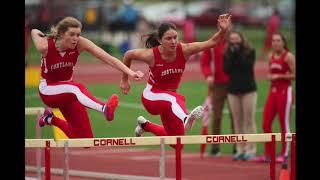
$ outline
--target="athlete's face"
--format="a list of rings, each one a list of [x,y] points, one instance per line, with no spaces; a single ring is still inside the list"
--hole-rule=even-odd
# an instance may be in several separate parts
[[[272,37],[272,46],[275,51],[279,51],[283,50],[284,46],[284,43],[280,35],[278,34],[274,34]]]
[[[178,34],[175,30],[171,29],[167,30],[169,31],[166,31],[160,40],[161,45],[162,43],[163,48],[169,51],[175,51],[176,49],[177,44],[178,40]]]
[[[63,33],[61,37],[62,43],[65,48],[69,48],[74,49],[76,46],[79,40],[80,35],[81,33],[81,29],[79,28],[70,27],[72,28],[68,28],[68,30],[64,33]]]

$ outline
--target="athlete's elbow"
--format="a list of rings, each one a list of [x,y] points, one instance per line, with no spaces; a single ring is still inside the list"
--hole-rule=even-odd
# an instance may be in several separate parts
[[[134,54],[135,51],[132,49],[127,51],[126,51],[124,55],[124,57],[131,58]]]
[[[131,61],[132,58],[133,60],[134,56],[134,50],[128,50],[124,55],[123,59],[125,60],[123,61]]]

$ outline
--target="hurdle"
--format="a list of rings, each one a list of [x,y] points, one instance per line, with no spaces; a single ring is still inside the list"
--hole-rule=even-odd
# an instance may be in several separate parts
[[[37,118],[43,113],[45,109],[42,107],[26,107],[25,110],[25,115],[36,115],[37,117]],[[41,148],[37,148],[36,153],[36,159],[37,175],[37,179],[41,180]],[[36,131],[35,137],[38,139],[42,138],[41,137],[41,130],[37,123],[36,122],[35,129],[35,133]]]
[[[46,156],[45,163],[45,179],[50,180],[50,148],[65,148],[67,143],[68,148],[79,147],[119,147],[130,146],[161,145],[161,142],[166,145],[176,145],[175,152],[176,150],[176,180],[181,180],[182,178],[181,158],[182,144],[197,144],[232,143],[255,142],[271,142],[272,146],[272,153],[270,165],[270,179],[275,180],[275,163],[276,141],[284,141],[291,142],[291,146],[293,150],[291,152],[291,180],[295,179],[295,155],[295,145],[296,133],[262,133],[260,134],[239,134],[217,135],[201,135],[179,136],[167,136],[145,137],[129,137],[107,138],[94,138],[72,139],[61,139],[57,140],[51,139],[25,139],[25,148],[45,148],[45,152]]]
[[[161,147],[160,159],[159,163],[160,179],[164,180],[165,178],[165,152],[164,139],[162,139],[160,149]],[[64,141],[64,168],[62,174],[64,177],[64,179],[68,180],[69,178],[69,160],[68,145],[68,141]],[[41,148],[37,146],[36,155],[36,167],[37,179],[41,180],[42,167],[41,166]],[[25,110],[25,115],[35,115],[38,117],[37,118],[44,112],[45,108],[41,107],[26,107]],[[50,162],[50,140],[48,143],[44,149],[45,153],[45,163]],[[36,135],[36,139],[41,139],[41,128],[39,127],[37,123],[36,122],[35,129]],[[46,176],[50,176],[50,170],[51,168],[46,164],[44,172]],[[76,172],[72,173],[77,176],[83,176],[83,174]],[[25,169],[33,171],[33,169],[27,168]],[[114,178],[114,174],[109,177]],[[92,176],[96,176],[98,175],[94,175]],[[131,178],[133,177],[129,177],[127,178]]]

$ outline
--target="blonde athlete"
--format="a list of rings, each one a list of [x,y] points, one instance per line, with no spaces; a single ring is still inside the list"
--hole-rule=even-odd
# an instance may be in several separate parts
[[[47,106],[52,107],[46,109],[44,113],[39,119],[39,126],[50,125],[54,125],[58,127],[70,138],[92,138],[93,135],[86,107],[103,113],[108,121],[114,120],[114,113],[118,105],[118,96],[115,94],[111,95],[106,103],[102,102],[91,95],[85,86],[73,80],[73,70],[77,62],[79,54],[85,50],[103,62],[115,68],[136,80],[140,80],[143,76],[143,73],[139,71],[135,72],[130,69],[119,60],[106,52],[97,46],[91,41],[80,35],[82,27],[81,22],[72,17],[66,17],[56,24],[52,29],[52,34],[47,35],[36,29],[31,30],[31,36],[36,48],[41,54],[41,78],[39,86],[39,94],[42,100]],[[57,117],[52,113],[51,108],[58,108],[66,119],[65,121]]]

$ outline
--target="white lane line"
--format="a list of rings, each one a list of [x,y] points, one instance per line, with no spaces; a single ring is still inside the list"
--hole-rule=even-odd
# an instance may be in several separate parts
[[[109,173],[97,172],[87,171],[73,170],[69,170],[69,176],[73,176],[91,178],[107,179],[118,180],[159,180],[159,177],[143,176],[129,175],[121,174]],[[50,170],[52,175],[63,175],[63,169],[55,168],[51,168]],[[26,165],[25,167],[25,171],[30,172],[36,172],[37,170],[38,169],[34,166],[30,166]],[[44,172],[44,167],[42,167],[40,172]],[[165,178],[169,180],[175,180],[172,178]]]
[[[25,177],[25,180],[39,180],[37,178],[31,177]]]
[[[119,104],[119,106],[125,107],[129,108],[134,109],[144,110],[144,108],[141,104],[137,103],[133,103],[120,101]],[[26,95],[25,97],[26,101],[27,99],[40,98],[38,94],[29,94],[31,95]],[[223,110],[223,114],[229,114],[229,110],[226,108],[224,109]],[[263,112],[263,107],[259,107],[261,108],[257,108],[256,112]],[[295,109],[295,105],[293,105],[292,109]],[[187,109],[189,112],[193,109]],[[96,98],[101,99],[102,99],[104,98],[98,97]]]

